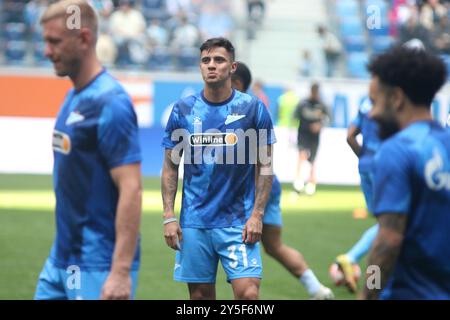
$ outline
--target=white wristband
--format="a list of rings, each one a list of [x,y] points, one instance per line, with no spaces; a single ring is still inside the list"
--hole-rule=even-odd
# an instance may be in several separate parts
[[[176,222],[177,220],[177,218],[173,217],[169,218],[168,218],[163,221],[163,225],[165,225],[172,222]]]

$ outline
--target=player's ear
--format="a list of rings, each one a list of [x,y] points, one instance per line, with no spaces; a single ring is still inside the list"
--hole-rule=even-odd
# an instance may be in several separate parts
[[[90,29],[88,28],[81,28],[80,31],[80,37],[82,44],[87,46],[91,46],[94,41],[95,43],[94,35]]]
[[[235,73],[235,72],[237,68],[237,62],[233,62],[231,65],[231,69],[230,72],[231,74]]]
[[[395,110],[400,111],[402,110],[407,98],[404,92],[401,88],[397,87],[395,87],[391,92],[391,104],[394,108]]]

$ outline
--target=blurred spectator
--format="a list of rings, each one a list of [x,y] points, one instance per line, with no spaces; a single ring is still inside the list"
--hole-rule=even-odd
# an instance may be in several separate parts
[[[422,7],[420,13],[420,22],[424,27],[430,31],[433,31],[434,27],[439,21],[441,17],[447,15],[447,10],[444,5],[443,5],[437,0],[428,0]]]
[[[439,23],[435,28],[432,38],[434,48],[438,54],[450,54],[450,26],[449,17],[447,16],[443,16],[442,18],[441,16]]]
[[[93,8],[95,8],[98,14],[98,18],[99,32],[102,33],[108,33],[109,31],[109,18],[112,13],[114,9],[114,5],[112,1],[110,0],[89,0],[88,2],[90,3]]]
[[[390,36],[398,37],[399,28],[407,22],[413,12],[417,11],[417,5],[415,0],[392,0],[392,7],[389,14],[390,24]]]
[[[165,46],[168,44],[169,36],[168,31],[162,26],[160,21],[158,19],[155,19],[151,20],[150,25],[147,29],[147,35],[149,43],[152,46]]]
[[[319,25],[317,31],[322,41],[322,47],[324,54],[326,62],[326,77],[333,77],[337,66],[339,62],[339,59],[342,53],[343,48],[341,43],[339,39],[333,33],[328,30],[325,26]]]
[[[254,21],[259,25],[261,24],[265,15],[265,0],[247,0],[247,4],[248,20],[250,20]]]
[[[24,22],[24,14],[23,14],[26,4],[30,1],[26,0],[4,0],[3,3],[2,13],[3,17],[3,23],[20,22]]]
[[[400,27],[400,32],[399,43],[403,44],[411,40],[415,39],[421,42],[425,48],[430,49],[431,47],[429,39],[430,39],[430,35],[428,30],[419,23],[416,12],[411,14],[411,15],[406,24]]]
[[[25,6],[24,13],[24,19],[27,26],[33,36],[33,40],[41,39],[42,29],[40,23],[40,18],[43,13],[49,4],[49,0],[32,0]]]
[[[194,5],[191,0],[166,0],[167,2],[167,10],[170,16],[175,16],[179,13],[181,12],[185,15],[187,16],[190,21],[196,21],[198,13],[199,7],[194,6]]]
[[[146,23],[142,13],[133,8],[133,2],[129,0],[119,0],[119,9],[112,13],[110,20],[110,28],[113,39],[118,49],[117,61],[115,62],[120,66],[124,66],[128,64],[139,63],[143,63],[147,59],[145,49],[144,47]]]
[[[113,66],[116,60],[117,56],[117,49],[114,42],[112,38],[109,34],[105,33],[100,33],[98,37],[97,42],[96,49],[97,55],[101,63],[106,66],[109,67]]]
[[[224,37],[230,39],[233,26],[233,21],[228,12],[222,10],[218,3],[209,2],[204,5],[201,13],[199,18],[198,25],[201,35],[202,39],[205,40],[214,37]]]
[[[252,93],[261,100],[268,110],[269,108],[270,110],[270,105],[269,100],[267,96],[264,91],[264,86],[261,80],[256,80],[253,85],[252,89]]]
[[[300,68],[300,76],[305,77],[310,77],[312,73],[313,65],[313,63],[311,59],[311,55],[309,51],[308,50],[304,50],[306,51],[303,51],[302,56]]]
[[[188,19],[185,15],[181,15],[179,24],[173,32],[173,38],[171,42],[171,45],[174,52],[177,53],[184,48],[190,48],[197,47],[200,39],[199,31],[195,25],[189,23]]]
[[[169,13],[168,13],[166,0],[142,0],[141,4],[142,10],[142,12],[147,22],[150,22],[155,19],[162,21],[166,21],[169,17]]]

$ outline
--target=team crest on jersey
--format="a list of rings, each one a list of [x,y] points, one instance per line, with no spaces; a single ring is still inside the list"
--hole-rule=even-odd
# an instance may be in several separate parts
[[[191,146],[232,146],[237,144],[238,138],[236,134],[231,132],[232,133],[209,133],[191,134],[189,138],[189,142]]]
[[[240,115],[236,113],[234,113],[232,114],[227,116],[226,120],[225,121],[225,125],[227,125],[239,120],[247,116],[245,115]]]
[[[54,129],[53,136],[53,143],[52,141],[53,149],[54,151],[62,153],[66,155],[70,153],[71,149],[71,141],[69,136],[65,133],[55,130]]]
[[[195,115],[193,122],[194,125],[197,125],[202,124],[202,121],[200,117],[196,116]]]
[[[83,121],[85,118],[83,115],[76,111],[72,111],[74,112],[71,112],[65,123],[68,126],[73,124],[79,122]]]

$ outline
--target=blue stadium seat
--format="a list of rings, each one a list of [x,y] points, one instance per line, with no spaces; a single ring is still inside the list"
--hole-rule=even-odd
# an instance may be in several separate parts
[[[371,37],[382,36],[388,36],[389,34],[389,25],[387,24],[383,25],[382,24],[380,28],[367,28],[368,30],[368,32]]]
[[[344,17],[342,18],[349,17],[354,17],[359,15],[359,9],[358,2],[354,0],[337,0],[335,6],[336,14],[340,17]]]
[[[177,61],[177,65],[178,69],[183,70],[196,70],[198,69],[199,59],[198,49],[196,48],[182,48],[180,52],[176,57]]]
[[[141,6],[142,8],[142,12],[147,22],[152,21],[150,20],[156,19],[162,21],[168,20],[169,16],[165,8],[165,1],[163,0],[142,0]]]
[[[361,19],[357,18],[349,18],[341,20],[340,27],[340,33],[343,38],[344,38],[348,36],[364,36],[364,28]]]
[[[378,8],[383,19],[386,18],[387,18],[389,9],[389,7],[385,0],[366,0],[365,2],[364,9],[366,12],[367,14],[367,8],[371,6],[375,6]]]
[[[369,78],[369,74],[366,67],[369,61],[369,58],[366,52],[353,52],[348,54],[347,61],[347,69],[349,76],[359,78],[365,78],[365,79]]]
[[[372,48],[375,54],[376,53],[380,53],[387,50],[390,46],[394,44],[394,39],[388,36],[380,36],[376,37],[373,37],[372,40]]]
[[[174,66],[172,60],[172,55],[167,47],[159,46],[153,49],[148,61],[148,67],[153,70],[169,70],[173,69]]]
[[[7,62],[13,62],[11,63],[18,62],[18,63],[23,62],[23,61],[26,55],[27,43],[28,42],[22,41],[17,41],[13,40],[11,41],[7,41],[6,43],[5,56]]]
[[[41,41],[38,41],[33,44],[33,53],[34,63],[35,65],[46,66],[50,66],[51,64],[50,60],[45,56],[45,42]]]
[[[20,41],[25,40],[26,30],[26,25],[23,23],[6,23],[4,27],[4,38],[7,40],[13,40]]]
[[[345,48],[347,52],[360,52],[365,50],[366,46],[366,42],[365,37],[361,36],[348,36],[343,39],[343,43]]]

